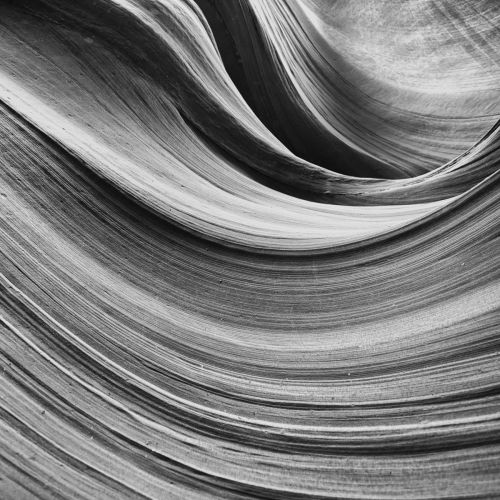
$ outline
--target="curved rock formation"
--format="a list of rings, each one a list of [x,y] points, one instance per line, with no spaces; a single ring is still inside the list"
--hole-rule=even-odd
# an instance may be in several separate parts
[[[499,334],[500,96],[500,6],[495,0],[421,0],[350,2],[339,0],[5,0],[0,3],[0,375],[0,497],[7,499],[34,498],[283,498],[409,499],[494,498],[500,496],[500,338]]]

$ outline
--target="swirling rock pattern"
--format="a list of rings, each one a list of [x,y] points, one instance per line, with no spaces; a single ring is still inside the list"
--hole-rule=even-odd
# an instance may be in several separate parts
[[[500,99],[500,4],[495,0],[368,0],[3,0],[0,4],[0,449],[0,497],[5,499],[218,498],[468,499],[500,497],[500,337],[499,333]]]

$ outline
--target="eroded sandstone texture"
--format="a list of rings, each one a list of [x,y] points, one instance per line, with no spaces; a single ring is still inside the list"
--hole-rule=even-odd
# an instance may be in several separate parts
[[[442,499],[500,498],[500,342],[499,323],[500,2],[491,0],[0,0],[0,499],[183,499],[236,498]]]

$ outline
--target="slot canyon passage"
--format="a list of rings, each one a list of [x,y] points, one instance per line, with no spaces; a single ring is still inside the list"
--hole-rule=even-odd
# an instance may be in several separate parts
[[[500,499],[500,242],[500,2],[496,0],[0,0],[0,496],[1,500],[43,499]]]

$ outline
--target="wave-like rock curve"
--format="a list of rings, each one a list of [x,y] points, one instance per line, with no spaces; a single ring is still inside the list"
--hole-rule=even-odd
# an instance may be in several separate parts
[[[0,491],[2,498],[349,498],[494,498],[500,495],[500,338],[499,334],[500,96],[500,7],[495,0],[433,2],[426,0],[356,2],[315,0],[5,0],[0,3],[0,369]]]

